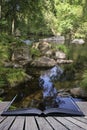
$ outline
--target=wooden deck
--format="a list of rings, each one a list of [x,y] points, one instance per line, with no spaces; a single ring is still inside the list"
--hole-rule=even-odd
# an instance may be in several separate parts
[[[54,116],[50,117],[46,117],[30,116],[12,116],[4,117],[0,116],[0,130],[87,130],[87,102],[79,102],[77,103],[78,105],[81,109],[85,115],[84,117],[58,117],[60,116],[56,117]],[[8,104],[10,102],[0,102],[0,115],[4,109]]]

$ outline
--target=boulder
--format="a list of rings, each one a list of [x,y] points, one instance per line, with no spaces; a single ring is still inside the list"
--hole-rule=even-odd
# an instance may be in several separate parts
[[[13,53],[12,54],[11,61],[17,65],[18,67],[18,64],[22,66],[27,64],[32,60],[30,55],[28,46],[26,45],[27,46],[22,46],[15,48],[14,49]]]
[[[73,63],[73,60],[67,60],[61,59],[57,59],[57,63],[60,64],[68,64]]]
[[[82,39],[75,39],[70,43],[77,44],[84,44],[86,42]]]
[[[50,49],[51,49],[51,45],[47,42],[40,42],[38,46],[38,49],[43,53],[44,53]]]
[[[47,57],[52,57],[53,55],[53,50],[49,49],[51,50],[46,51],[45,54]]]
[[[40,42],[35,42],[34,44],[33,42],[32,48],[38,49],[39,43]]]
[[[76,87],[78,88],[74,88],[70,89],[71,96],[72,95],[76,97],[85,98],[87,98],[87,91],[86,91],[80,87]]]
[[[55,58],[58,59],[65,59],[66,58],[66,54],[64,52],[60,51],[56,51],[55,54]]]
[[[23,40],[21,41],[27,45],[31,45],[33,42],[33,41],[26,39],[27,40]]]
[[[9,68],[22,68],[23,66],[24,64],[25,66],[25,61],[23,65],[23,60],[21,65],[21,63],[19,64],[20,63],[10,62],[4,62],[4,67]]]
[[[43,56],[41,57],[37,59],[36,59],[32,62],[31,63],[32,66],[41,67],[54,67],[52,66],[56,65],[56,61],[55,60],[45,56]]]
[[[59,36],[48,37],[50,38],[39,39],[40,42],[46,42],[51,43],[64,44],[65,40],[65,37],[63,36],[57,35]]]

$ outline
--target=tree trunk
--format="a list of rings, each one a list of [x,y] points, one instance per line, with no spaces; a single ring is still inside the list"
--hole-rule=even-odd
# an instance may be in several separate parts
[[[2,0],[0,0],[0,20],[2,16]]]
[[[2,0],[0,0],[0,21],[2,17],[2,7],[1,9],[2,5]],[[1,26],[0,29],[0,34],[2,31],[1,30]]]
[[[12,35],[14,35],[15,29],[15,21],[13,17],[12,24]]]
[[[1,4],[0,6],[0,20],[1,18]]]

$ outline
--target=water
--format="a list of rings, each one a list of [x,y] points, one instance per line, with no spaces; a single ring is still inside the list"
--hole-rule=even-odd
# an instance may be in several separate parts
[[[43,95],[43,100],[45,107],[45,108],[56,107],[58,106],[59,102],[58,98],[58,94],[56,93],[58,93],[56,88],[55,87],[53,83],[54,81],[59,79],[59,78],[63,72],[63,70],[58,66],[54,66],[54,67],[47,71],[46,71],[40,76],[39,81],[39,85],[42,89]]]

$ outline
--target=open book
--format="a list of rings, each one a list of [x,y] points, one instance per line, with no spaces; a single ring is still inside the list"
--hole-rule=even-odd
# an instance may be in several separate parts
[[[4,110],[2,114],[0,115],[5,116],[18,116],[16,115],[21,116],[25,116],[23,115],[32,116],[36,116],[34,115],[43,116],[58,116],[58,115],[62,116],[66,115],[77,116],[83,116],[83,114],[80,109],[75,102],[72,97],[61,97],[60,100],[61,101],[58,107],[56,108],[49,108],[43,111],[37,108],[24,108],[13,110],[9,110],[9,108]]]

